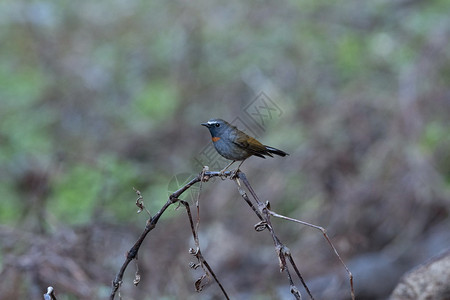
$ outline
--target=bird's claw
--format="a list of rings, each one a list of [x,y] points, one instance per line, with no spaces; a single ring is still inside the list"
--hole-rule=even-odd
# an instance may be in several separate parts
[[[225,173],[226,172],[226,168],[225,168],[221,170],[218,175],[222,180],[225,180],[227,176]]]
[[[238,169],[236,169],[232,171],[230,175],[230,179],[235,179],[237,178],[237,174],[241,171]]]
[[[221,170],[223,171],[220,171],[218,176],[223,180],[227,179],[226,178],[225,170]]]

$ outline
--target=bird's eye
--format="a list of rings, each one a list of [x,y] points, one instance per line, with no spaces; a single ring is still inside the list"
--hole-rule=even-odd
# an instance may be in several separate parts
[[[220,127],[220,123],[216,123],[215,125],[216,127]]]

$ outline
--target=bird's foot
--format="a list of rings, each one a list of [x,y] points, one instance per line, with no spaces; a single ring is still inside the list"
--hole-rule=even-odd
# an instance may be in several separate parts
[[[227,176],[226,177],[225,171],[235,162],[234,160],[230,163],[223,169],[219,172],[219,177],[223,180],[225,180]]]
[[[218,176],[223,180],[225,180],[227,176],[225,173],[226,172],[226,168],[225,168],[220,171]]]
[[[232,171],[231,170],[230,179],[235,179],[237,178],[237,174],[241,171],[238,169],[240,168],[236,169]]]

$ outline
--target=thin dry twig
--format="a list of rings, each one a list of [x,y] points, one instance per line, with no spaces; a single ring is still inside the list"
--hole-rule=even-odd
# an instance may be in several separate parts
[[[292,278],[287,262],[291,265],[311,299],[314,299],[299,270],[293,259],[289,248],[284,245],[276,235],[270,220],[271,216],[302,224],[320,230],[349,275],[351,294],[352,299],[355,300],[352,274],[342,259],[326,233],[325,229],[319,226],[295,219],[280,215],[270,210],[269,202],[265,203],[261,202],[248,181],[244,173],[237,171],[221,173],[208,171],[205,166],[202,172],[182,187],[169,196],[169,199],[157,213],[147,221],[145,228],[141,235],[133,246],[127,253],[126,259],[115,278],[112,284],[110,299],[114,298],[122,283],[123,276],[126,269],[129,264],[133,259],[137,259],[137,255],[140,247],[147,234],[154,229],[159,219],[169,206],[177,202],[183,205],[186,209],[190,223],[196,249],[190,249],[190,253],[196,257],[198,264],[191,263],[191,267],[195,269],[201,266],[205,273],[195,283],[196,291],[201,291],[204,285],[204,280],[212,276],[219,286],[226,299],[229,299],[228,295],[212,269],[206,261],[201,253],[198,235],[198,231],[200,219],[199,214],[199,198],[196,202],[197,214],[196,224],[194,224],[189,204],[185,201],[179,199],[180,196],[193,185],[199,182],[206,182],[213,177],[230,178],[236,182],[238,190],[242,197],[252,209],[260,220],[255,226],[255,230],[260,231],[267,229],[271,234],[279,261],[280,267],[280,271],[286,272],[290,285],[290,293],[297,299],[301,299],[301,295]],[[142,195],[136,190],[138,197],[136,203],[141,211],[145,208],[142,203]],[[240,184],[241,180],[256,202],[256,207],[252,202]]]
[[[138,196],[138,198],[136,200],[136,206],[140,209],[138,209],[137,213],[141,213],[144,209],[146,211],[150,218],[151,218],[151,215],[149,211],[145,206],[143,202],[143,197],[140,191],[133,187],[133,189]]]
[[[340,262],[344,267],[349,277],[349,281],[351,290],[351,295],[352,299],[355,299],[353,281],[353,276],[351,272],[339,254],[337,250],[331,241],[326,232],[326,229],[320,226],[315,225],[307,222],[292,218],[281,215],[274,212],[267,208],[267,212],[271,215],[275,217],[294,222],[317,229],[321,231],[325,239],[339,260]],[[289,253],[290,260],[292,258]]]
[[[294,283],[288,267],[286,261],[286,253],[291,253],[288,249],[280,240],[276,235],[270,221],[270,216],[265,209],[266,205],[261,202],[252,188],[249,183],[244,173],[240,172],[237,172],[235,179],[239,192],[243,198],[252,209],[261,221],[254,226],[257,231],[261,231],[267,228],[271,234],[279,261],[280,269],[281,272],[285,271],[289,281],[291,294],[297,299],[301,299],[300,293]],[[242,188],[239,179],[242,179],[247,188],[250,192],[255,200],[258,206],[259,210],[255,207],[249,198],[247,194]],[[296,272],[301,282],[311,299],[314,299],[300,272]],[[295,271],[299,271],[292,258],[289,260]]]
[[[43,295],[44,299],[45,300],[57,300],[57,299],[54,293],[54,288],[51,286],[50,285],[47,289],[47,293]]]
[[[205,273],[196,281],[195,285],[197,292],[201,291],[206,283],[204,285],[203,281],[206,277],[207,280],[210,274],[218,284],[220,288],[226,299],[230,299],[226,292],[224,288],[220,282],[210,266],[204,258],[201,252],[200,247],[197,228],[194,227],[194,223],[192,217],[189,204],[186,201],[180,200],[180,204],[184,205],[188,215],[193,236],[196,247],[196,249],[191,248],[190,253],[195,256],[199,264],[192,264],[191,267],[195,269],[201,266]]]
[[[287,267],[285,258],[288,257],[289,261],[306,290],[311,299],[314,299],[301,275],[301,274],[292,257],[289,249],[283,244],[280,241],[273,231],[273,228],[270,222],[270,216],[272,216],[295,222],[317,229],[321,231],[324,237],[345,269],[349,277],[351,298],[354,300],[355,298],[353,280],[353,276],[328,236],[324,228],[310,223],[280,215],[270,210],[270,206],[269,203],[262,203],[253,189],[250,184],[244,173],[240,172],[237,172],[235,181],[236,181],[240,193],[244,199],[252,208],[261,220],[255,227],[260,232],[263,224],[271,232],[280,261],[280,267],[282,271],[286,269],[288,278],[291,284],[291,293],[297,298],[296,294],[298,291],[293,283]],[[256,213],[257,209],[255,208],[246,194],[242,189],[238,179],[242,180],[254,199],[260,212]],[[261,215],[263,215],[264,219],[261,219]],[[279,250],[283,248],[283,252]]]
[[[138,252],[145,238],[149,232],[155,228],[157,223],[162,215],[167,209],[171,205],[179,201],[179,197],[187,190],[193,185],[199,182],[203,181],[207,182],[210,178],[220,176],[230,176],[232,172],[225,172],[225,174],[221,174],[220,172],[211,172],[203,170],[203,171],[187,183],[182,187],[170,195],[168,200],[158,212],[152,217],[147,220],[146,225],[143,231],[138,239],[135,243],[127,253],[126,258],[119,271],[116,275],[113,281],[110,295],[110,299],[113,300],[120,287],[121,286],[125,270],[126,270],[130,262],[137,257]],[[139,197],[137,202],[138,204]]]

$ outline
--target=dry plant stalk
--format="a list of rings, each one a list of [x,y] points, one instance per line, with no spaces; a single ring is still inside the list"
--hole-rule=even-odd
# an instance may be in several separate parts
[[[267,229],[271,234],[279,261],[280,271],[285,272],[288,278],[291,294],[297,299],[301,299],[301,295],[295,284],[289,269],[288,263],[291,265],[306,291],[311,299],[314,299],[299,270],[295,263],[290,251],[280,240],[276,234],[270,220],[271,216],[298,223],[320,230],[337,257],[344,267],[349,277],[351,299],[355,300],[353,281],[353,276],[329,238],[325,229],[319,226],[295,219],[280,215],[270,210],[270,203],[262,203],[254,191],[243,172],[237,171],[238,172],[230,171],[223,173],[215,171],[208,171],[206,166],[204,170],[182,187],[170,195],[168,200],[158,212],[147,220],[145,228],[141,235],[129,251],[123,264],[112,283],[112,287],[109,299],[113,300],[121,285],[124,273],[129,264],[133,259],[137,259],[138,252],[143,241],[149,232],[154,229],[159,219],[169,206],[177,202],[185,207],[190,223],[193,237],[196,249],[191,248],[190,253],[198,260],[197,264],[191,263],[190,267],[196,269],[201,266],[204,273],[194,284],[197,291],[201,291],[204,285],[209,281],[211,276],[217,283],[225,298],[229,299],[227,293],[210,266],[202,255],[198,236],[199,218],[199,200],[196,201],[197,215],[196,223],[194,224],[189,204],[185,201],[178,198],[193,185],[199,182],[205,182],[214,177],[228,178],[235,181],[240,194],[260,220],[255,226],[255,230],[260,231]],[[142,200],[142,196],[140,192],[135,190],[138,196],[136,203],[140,211],[145,209]],[[240,181],[242,181],[257,205],[254,205],[241,185]],[[140,281],[135,279],[134,284],[137,285]],[[140,276],[136,270],[136,276]]]
[[[54,288],[51,286],[50,285],[47,289],[47,293],[43,295],[44,299],[45,300],[57,300],[57,299],[54,293]]]
[[[281,271],[286,271],[291,288],[291,292],[296,299],[300,299],[299,293],[297,288],[293,283],[286,261],[286,256],[290,262],[301,282],[311,299],[314,299],[310,291],[300,273],[291,255],[289,248],[284,245],[277,236],[276,236],[270,221],[270,216],[277,217],[286,220],[298,223],[320,230],[327,242],[334,252],[345,269],[349,277],[350,291],[352,300],[356,299],[355,298],[353,280],[353,276],[347,266],[344,262],[328,236],[324,228],[310,223],[280,215],[270,210],[270,205],[268,202],[264,203],[261,202],[243,172],[238,172],[235,179],[239,192],[246,202],[250,205],[261,221],[254,226],[257,231],[261,231],[267,228],[271,234],[274,242],[277,254],[279,258]],[[257,205],[258,211],[253,205],[247,195],[242,189],[239,180],[240,178],[248,190],[249,190]]]

